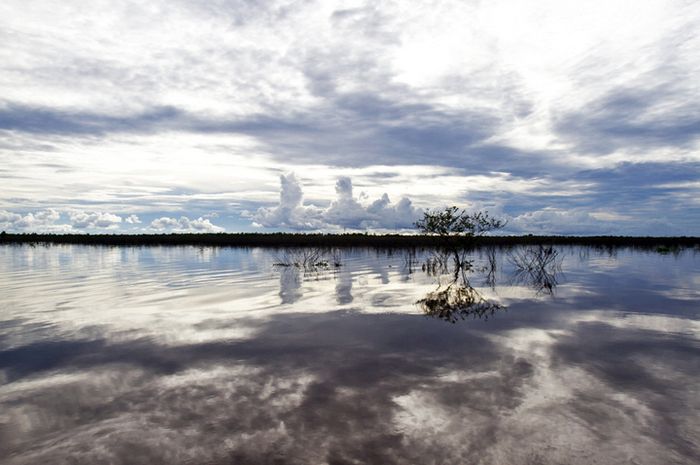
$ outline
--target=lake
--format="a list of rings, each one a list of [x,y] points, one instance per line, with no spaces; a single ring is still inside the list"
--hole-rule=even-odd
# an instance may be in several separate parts
[[[700,464],[700,250],[666,251],[569,247],[482,249],[466,253],[456,268],[453,257],[428,250],[388,250],[356,249],[330,252],[301,249],[167,247],[0,246],[0,464],[497,464]],[[317,266],[293,266],[306,260]]]

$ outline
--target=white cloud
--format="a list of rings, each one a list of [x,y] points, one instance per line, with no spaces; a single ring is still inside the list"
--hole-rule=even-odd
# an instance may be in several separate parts
[[[20,214],[4,210],[0,210],[0,228],[10,230],[8,231],[58,232],[70,229],[70,225],[62,225],[55,223],[61,219],[60,213],[53,209],[48,209],[42,211],[32,212],[24,214]]]
[[[77,210],[69,210],[64,213],[64,218],[67,217],[67,222],[59,223],[62,217],[61,213],[53,209],[49,209],[23,214],[0,209],[0,229],[11,231],[26,232],[80,232],[86,230],[97,230],[101,229],[118,230],[123,224],[138,225],[142,223],[141,219],[134,213],[124,217],[108,212],[101,212]],[[224,228],[212,224],[210,218],[216,218],[216,214],[192,219],[185,216],[178,218],[162,217],[152,221],[149,226],[150,230],[170,230],[174,232],[223,232]]]
[[[224,228],[215,225],[211,223],[210,219],[200,217],[196,219],[191,219],[185,216],[181,216],[179,219],[168,217],[163,217],[153,220],[150,224],[150,228],[159,231],[165,231],[169,230],[173,232],[198,232],[207,233],[224,232]]]
[[[68,212],[69,221],[74,228],[81,229],[113,229],[118,228],[123,219],[119,216],[111,213],[103,212],[73,211]]]
[[[165,229],[178,227],[179,223],[177,219],[168,217],[162,217],[157,219],[156,219],[151,222],[150,227],[156,229],[160,230]]]
[[[697,76],[700,72],[700,3],[681,0],[590,0],[543,0],[534,4],[504,0],[481,2],[446,0],[374,2],[333,0],[249,2],[151,1],[144,5],[118,0],[94,6],[94,2],[41,0],[28,9],[22,0],[0,1],[0,31],[6,31],[0,51],[0,180],[0,208],[12,211],[84,209],[85,200],[101,211],[125,211],[158,216],[180,210],[191,216],[216,210],[227,221],[243,210],[254,211],[272,201],[278,186],[267,181],[284,169],[303,173],[307,201],[325,207],[333,195],[327,180],[349,175],[375,198],[386,192],[394,199],[406,191],[417,205],[428,207],[479,200],[462,195],[474,182],[442,183],[429,176],[411,177],[409,189],[397,175],[413,170],[449,169],[456,178],[470,177],[484,193],[503,191],[504,181],[488,173],[503,172],[510,186],[529,191],[513,201],[513,211],[544,209],[552,199],[531,199],[533,188],[543,198],[585,178],[584,169],[612,169],[619,163],[653,162],[677,167],[700,162]],[[327,224],[324,214],[301,202],[288,212],[281,208],[275,217],[261,218],[270,224],[311,229]],[[364,198],[337,198],[337,227],[371,221]],[[685,186],[668,198],[676,205],[695,201],[697,188],[681,175],[664,181]],[[680,212],[671,218],[687,234],[698,234],[698,212]],[[594,194],[618,188],[613,182],[573,194],[592,209],[600,207]],[[385,165],[385,176],[365,177],[350,171]],[[663,205],[650,214],[664,213]]]
[[[509,220],[508,227],[519,232],[524,232],[536,234],[546,234],[552,232],[553,229],[557,229],[563,226],[568,227],[573,223],[579,228],[584,225],[588,225],[592,222],[598,222],[589,213],[580,211],[563,211],[555,209],[544,209],[542,210],[527,212],[519,215]]]
[[[272,208],[260,208],[253,216],[254,224],[265,227],[276,228],[286,228],[307,230],[324,228],[325,224],[322,219],[323,210],[314,206],[307,206],[303,205],[303,194],[301,186],[293,172],[288,174],[279,176],[281,184],[279,198],[279,204]]]
[[[21,215],[3,210],[0,210],[0,224],[7,224],[14,223],[20,219]]]
[[[62,213],[55,209],[47,209],[25,213],[17,213],[4,210],[0,210],[0,227],[11,231],[42,232],[71,232],[94,229],[118,229],[123,221],[130,224],[141,223],[137,216],[132,214],[125,221],[121,216],[107,212],[86,211],[74,209],[68,210]]]
[[[254,223],[260,226],[272,228],[287,228],[303,230],[317,230],[346,228],[355,230],[378,229],[411,229],[414,223],[422,214],[422,210],[413,206],[410,200],[404,196],[396,205],[392,204],[387,194],[367,205],[363,205],[353,194],[352,183],[350,177],[339,177],[336,183],[336,199],[326,208],[313,205],[304,205],[302,188],[294,173],[280,176],[281,185],[279,205],[271,208],[260,208],[252,217]],[[360,193],[361,198],[366,197]]]
[[[624,217],[614,217],[614,221],[609,220],[612,214],[603,214],[582,209],[563,210],[554,208],[545,208],[545,209],[527,212],[508,219],[507,232],[525,234],[558,235],[562,234],[581,235],[622,235],[631,233],[629,226]]]
[[[674,225],[673,221],[663,215],[642,220],[613,212],[599,211],[593,211],[583,208],[567,210],[552,208],[546,208],[541,210],[531,211],[509,218],[506,232],[522,234],[562,235],[632,235],[671,236],[683,235],[683,230]]]

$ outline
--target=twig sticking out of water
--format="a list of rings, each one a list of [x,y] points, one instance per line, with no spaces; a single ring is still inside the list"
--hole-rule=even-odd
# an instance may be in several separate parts
[[[341,260],[341,252],[337,249],[327,250],[320,248],[286,248],[281,256],[276,256],[276,261],[272,266],[283,267],[289,267],[293,266],[299,268],[308,269],[328,268],[330,265],[327,256],[330,255],[331,262],[334,267],[338,267],[342,266]]]

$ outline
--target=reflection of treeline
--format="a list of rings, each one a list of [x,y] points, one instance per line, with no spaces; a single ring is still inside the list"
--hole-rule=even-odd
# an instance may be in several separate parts
[[[0,236],[0,243],[43,243],[130,246],[151,245],[172,245],[274,247],[378,247],[385,248],[458,246],[463,247],[535,245],[545,244],[552,245],[575,245],[599,247],[634,247],[654,249],[661,247],[665,249],[700,246],[700,237],[640,237],[618,236],[502,236],[462,237],[441,237],[429,235],[407,235],[391,234],[379,235],[355,233],[351,234],[266,233],[166,234],[38,234],[34,233],[16,234],[3,232]]]

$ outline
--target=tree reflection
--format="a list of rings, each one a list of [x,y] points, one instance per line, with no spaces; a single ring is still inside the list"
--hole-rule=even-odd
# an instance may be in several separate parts
[[[485,274],[485,280],[486,284],[494,291],[496,287],[496,278],[497,264],[496,251],[495,247],[487,247],[485,251],[485,255],[487,260],[487,264],[484,268]]]
[[[561,266],[563,259],[557,250],[551,246],[546,246],[540,245],[536,247],[530,247],[510,253],[509,260],[515,267],[512,279],[513,282],[522,283],[531,287],[538,293],[553,295],[555,289],[558,282],[558,275],[561,271]]]
[[[488,300],[470,284],[467,274],[473,272],[474,268],[471,261],[463,259],[464,255],[453,251],[447,251],[441,253],[437,253],[423,264],[422,268],[427,274],[438,277],[438,288],[415,302],[423,311],[425,315],[453,323],[470,318],[482,318],[486,319],[504,306]],[[452,276],[447,286],[440,281],[439,276],[448,273]],[[487,275],[491,275],[495,272],[495,261],[489,261],[490,266],[494,267],[494,270],[487,270]]]
[[[426,315],[454,323],[469,317],[487,319],[488,317],[504,307],[499,304],[489,301],[482,296],[476,289],[469,285],[453,283],[443,288],[440,285],[437,290],[430,292],[423,298],[416,302],[422,309]]]

